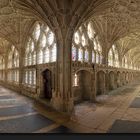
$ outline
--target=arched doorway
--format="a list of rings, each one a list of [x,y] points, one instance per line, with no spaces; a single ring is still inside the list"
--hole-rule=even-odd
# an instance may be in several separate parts
[[[46,70],[42,72],[43,80],[43,92],[44,98],[49,99],[53,98],[52,97],[52,72],[50,70],[46,69]]]
[[[117,73],[117,87],[120,87],[121,85],[121,75],[119,71]]]
[[[129,81],[129,73],[127,71],[126,76],[126,82],[128,85]]]
[[[126,83],[126,75],[124,71],[122,74],[122,85],[125,85]]]
[[[97,74],[97,78],[96,85],[97,89],[96,90],[96,95],[99,96],[97,95],[101,95],[105,94],[105,75],[104,71],[99,71]]]
[[[111,71],[109,74],[109,90],[111,90],[115,89],[115,76],[114,72]]]
[[[81,99],[84,100],[90,100],[91,90],[91,84],[92,86],[91,77],[91,73],[85,70],[81,70],[78,72],[77,73],[79,81],[79,86],[81,94]]]

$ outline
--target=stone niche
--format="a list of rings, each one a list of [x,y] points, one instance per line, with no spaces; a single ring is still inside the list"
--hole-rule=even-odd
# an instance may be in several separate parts
[[[92,80],[91,75],[91,73],[87,71],[83,70],[82,70],[78,72],[77,71],[78,81],[78,86],[73,87],[73,92],[75,100],[75,102],[78,102],[86,100],[90,100],[91,92],[91,85],[92,87],[91,78]]]

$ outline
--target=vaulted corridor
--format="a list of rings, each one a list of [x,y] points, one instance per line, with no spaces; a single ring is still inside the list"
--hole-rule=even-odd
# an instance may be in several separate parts
[[[140,95],[140,5],[140,0],[0,0],[0,133],[97,133],[140,132]]]
[[[107,95],[102,95],[97,98],[97,102],[93,103],[86,101],[80,104],[75,105],[75,110],[72,114],[70,118],[64,114],[56,112],[56,111],[37,102],[28,97],[26,97],[20,94],[4,88],[0,86],[0,133],[131,133],[140,133],[140,88],[139,83],[135,83],[137,84],[129,85],[125,86],[116,90],[112,91]]]

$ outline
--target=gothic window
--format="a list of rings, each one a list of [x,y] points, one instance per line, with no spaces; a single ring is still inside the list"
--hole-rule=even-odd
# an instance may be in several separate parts
[[[98,63],[102,64],[102,61],[103,57],[101,53],[100,54],[100,62]]]
[[[48,47],[44,49],[44,63],[48,63],[50,59],[50,52]]]
[[[17,50],[13,45],[10,50],[8,51],[10,51],[8,55],[8,68],[14,68],[19,67],[19,55]]]
[[[33,51],[32,54],[32,64],[35,65],[36,63],[36,51]]]
[[[102,62],[102,48],[99,41],[99,37],[95,32],[95,30],[94,30],[92,21],[89,22],[81,25],[78,30],[74,33],[72,47],[72,61],[76,61],[76,59],[78,59],[77,61],[95,63],[101,64]],[[91,62],[90,61],[91,59]]]
[[[75,48],[73,44],[72,49],[72,60],[75,61],[76,61],[76,52],[77,54],[76,50],[76,46]]]
[[[54,34],[47,25],[42,25],[44,24],[37,23],[33,32],[33,36],[31,38],[30,35],[28,41],[27,46],[25,52],[25,66],[37,65],[36,64],[36,60],[37,62],[37,64],[41,64],[45,63],[56,62],[57,52],[57,48],[55,40],[55,36]]]
[[[36,70],[33,70],[33,84],[35,87],[36,83]]]
[[[34,39],[37,41],[39,38],[41,30],[40,29],[40,25],[38,24],[36,24],[33,34]]]
[[[77,31],[74,35],[74,42],[77,44],[81,43],[80,42],[80,38],[78,33]]]
[[[87,28],[88,32],[88,35],[90,39],[93,39],[95,33],[91,22],[90,24],[89,22],[88,26],[88,30]]]
[[[25,83],[28,84],[28,71],[26,71],[25,74]]]
[[[115,45],[112,45],[112,47],[109,51],[108,58],[108,65],[111,66],[119,67],[119,57],[118,52]]]
[[[127,68],[128,68],[128,61],[126,56],[124,56],[124,67]]]
[[[111,48],[108,55],[108,64],[109,66],[113,66],[113,52]]]
[[[85,46],[86,45],[86,41],[84,33],[82,36],[82,46]]]
[[[82,62],[83,60],[83,51],[80,47],[79,49],[78,60]]]
[[[92,63],[95,63],[95,53],[96,52],[92,51]]]
[[[55,62],[56,61],[56,57],[57,51],[56,45],[55,43],[51,49],[51,62]]]
[[[53,32],[50,31],[48,34],[48,44],[51,45],[53,44],[54,40],[54,36]]]
[[[96,63],[99,64],[100,60],[100,56],[98,52],[96,52]]]
[[[41,39],[41,44],[40,44],[42,48],[46,46],[46,44],[47,40],[45,35],[44,33]]]
[[[41,49],[38,53],[38,64],[42,64],[43,62],[43,51]]]
[[[98,50],[98,48],[96,40],[94,40],[94,49],[97,50]]]
[[[36,71],[34,66],[38,64],[44,64],[49,63],[56,62],[57,58],[57,47],[55,37],[55,35],[50,29],[47,25],[39,23],[36,23],[35,27],[34,28],[33,33],[28,37],[28,41],[26,46],[25,49],[25,54],[24,58],[25,64],[24,62],[25,68],[24,78],[23,85],[24,83],[27,87],[29,84],[29,86],[34,88],[36,85]],[[28,67],[28,70],[26,70],[27,68],[25,67],[29,66],[31,67]]]
[[[85,52],[85,62],[88,62],[89,60],[89,54],[87,49]]]

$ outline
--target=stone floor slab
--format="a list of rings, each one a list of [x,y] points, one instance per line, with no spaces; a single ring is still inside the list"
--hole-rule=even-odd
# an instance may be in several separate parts
[[[133,101],[129,107],[132,108],[140,108],[140,97],[136,97]]]
[[[125,120],[116,120],[108,132],[109,133],[140,133],[140,122]]]

